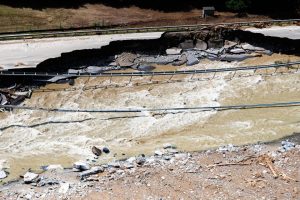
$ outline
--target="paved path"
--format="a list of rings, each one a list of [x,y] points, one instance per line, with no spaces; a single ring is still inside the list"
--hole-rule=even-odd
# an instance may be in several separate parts
[[[47,59],[52,58],[60,57],[62,53],[71,52],[75,50],[92,49],[99,48],[102,46],[108,45],[111,41],[125,40],[144,39],[156,39],[161,37],[162,32],[157,32],[153,33],[137,33],[127,34],[105,35],[86,36],[76,37],[49,38],[43,39],[18,40],[8,41],[0,41],[0,68],[7,69],[17,68],[15,67],[21,68],[36,67],[36,65]]]
[[[249,28],[245,30],[255,33],[260,33],[265,35],[266,36],[270,36],[283,38],[287,38],[295,40],[299,40],[300,38],[300,26],[288,26],[284,27],[277,26],[273,27],[260,29],[254,28]]]

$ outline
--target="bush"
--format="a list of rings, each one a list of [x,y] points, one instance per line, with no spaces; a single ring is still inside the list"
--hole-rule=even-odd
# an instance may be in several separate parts
[[[251,2],[249,1],[251,0],[230,0],[226,2],[226,4],[227,8],[228,8],[237,12],[241,13],[246,11],[246,10],[249,6]]]

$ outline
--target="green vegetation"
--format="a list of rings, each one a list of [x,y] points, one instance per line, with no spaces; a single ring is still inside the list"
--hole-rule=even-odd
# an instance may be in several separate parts
[[[239,13],[242,13],[246,11],[249,6],[250,6],[251,2],[250,0],[230,0],[226,2],[226,4],[227,8],[228,8],[235,11]]]

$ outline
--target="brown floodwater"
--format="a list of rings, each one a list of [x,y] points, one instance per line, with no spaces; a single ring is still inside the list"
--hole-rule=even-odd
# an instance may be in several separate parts
[[[143,153],[150,154],[157,148],[161,148],[163,143],[175,143],[180,150],[195,151],[211,148],[230,143],[239,145],[261,141],[271,141],[300,131],[300,107],[289,107],[287,108],[268,108],[262,109],[198,112],[171,113],[158,115],[146,112],[136,114],[120,113],[62,113],[22,110],[17,110],[7,113],[0,113],[0,160],[7,160],[6,164],[10,173],[8,180],[17,178],[30,168],[37,169],[42,165],[59,164],[70,166],[75,160],[84,160],[92,157],[91,146],[108,146],[112,152],[99,158],[99,163]],[[211,78],[211,75],[195,75],[191,81],[191,76],[154,77],[150,84],[150,77],[135,77],[129,82],[129,77],[117,78],[78,78],[74,86],[51,84],[33,93],[32,98],[25,101],[23,105],[40,107],[81,109],[88,108],[153,108],[176,107],[209,106],[249,104],[296,101],[300,101],[300,74],[294,74],[271,76],[260,76],[261,71],[252,76],[239,78],[240,74],[236,73],[236,77],[229,81],[230,73],[218,74],[215,79],[203,81],[196,81],[195,79]],[[300,57],[275,54],[271,56],[250,59],[244,62],[232,63],[204,61],[192,67],[157,66],[157,70],[195,69],[244,66],[248,65],[270,64],[277,60],[286,61],[300,60]]]

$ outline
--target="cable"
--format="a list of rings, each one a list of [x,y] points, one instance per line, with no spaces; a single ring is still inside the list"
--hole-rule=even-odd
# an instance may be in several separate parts
[[[1,108],[9,110],[15,109],[26,110],[40,111],[53,112],[63,112],[67,113],[74,112],[79,113],[77,112],[84,113],[136,113],[149,112],[153,112],[155,113],[164,111],[165,112],[187,111],[194,110],[199,110],[199,112],[212,111],[236,110],[247,109],[269,108],[280,107],[291,107],[300,106],[300,101],[298,102],[281,102],[261,104],[245,104],[241,105],[219,106],[211,106],[189,107],[180,107],[158,108],[148,108],[134,109],[130,108],[120,109],[80,109],[54,108],[32,107],[24,106],[4,105],[0,105],[0,109]]]

